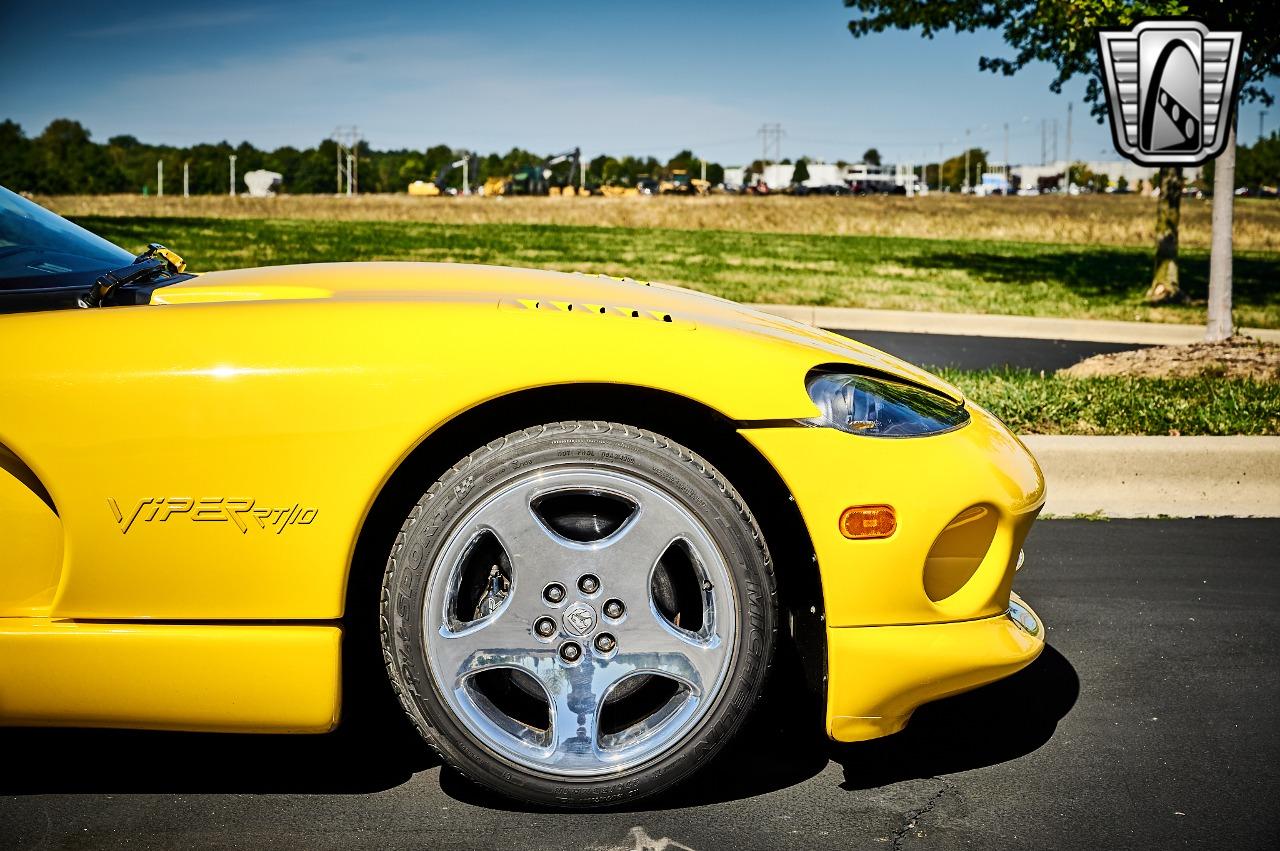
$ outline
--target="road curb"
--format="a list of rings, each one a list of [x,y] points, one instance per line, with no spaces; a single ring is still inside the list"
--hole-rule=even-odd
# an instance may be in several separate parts
[[[1204,327],[1200,325],[1014,316],[992,314],[946,313],[797,305],[753,304],[754,309],[828,329],[873,331],[1117,343],[1132,343],[1136,345],[1174,345],[1204,342]],[[1264,342],[1280,343],[1280,330],[1241,328],[1238,332]]]
[[[1184,437],[1023,435],[1022,439],[1038,460],[1046,477],[1048,492],[1044,514],[1053,516],[1100,515],[1119,518],[1221,516],[1250,517],[1280,517],[1280,436],[1200,436]]]

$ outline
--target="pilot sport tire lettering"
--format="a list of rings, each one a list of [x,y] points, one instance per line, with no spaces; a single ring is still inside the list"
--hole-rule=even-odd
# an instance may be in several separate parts
[[[389,555],[381,596],[381,637],[388,673],[405,711],[426,741],[458,772],[504,795],[555,806],[602,807],[666,790],[690,775],[732,739],[760,694],[773,651],[777,621],[774,578],[767,546],[749,509],[727,479],[701,457],[664,436],[624,424],[580,421],[552,423],[515,432],[475,450],[431,485],[405,520]]]

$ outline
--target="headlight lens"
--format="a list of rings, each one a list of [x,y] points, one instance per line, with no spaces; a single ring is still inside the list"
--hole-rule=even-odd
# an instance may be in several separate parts
[[[970,415],[963,404],[922,387],[886,379],[851,373],[815,372],[807,381],[808,393],[822,414],[812,421],[815,425],[829,426],[852,434],[880,437],[909,437],[935,434],[958,428],[969,421]]]

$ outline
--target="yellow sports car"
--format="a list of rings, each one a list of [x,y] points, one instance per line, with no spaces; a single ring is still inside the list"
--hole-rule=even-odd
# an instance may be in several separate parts
[[[897,732],[918,705],[1006,676],[1029,663],[1043,649],[1042,623],[1010,590],[1025,537],[1044,501],[1043,477],[1030,453],[1000,422],[941,379],[860,343],[680,288],[597,276],[449,264],[359,263],[186,274],[177,255],[157,245],[137,257],[3,189],[0,193],[0,440],[0,724],[308,733],[332,731],[342,714],[344,672],[384,670],[410,719],[432,747],[466,776],[512,797],[565,806],[599,806],[665,789],[687,777],[731,739],[753,706],[780,643],[794,644],[832,739],[851,742]]]

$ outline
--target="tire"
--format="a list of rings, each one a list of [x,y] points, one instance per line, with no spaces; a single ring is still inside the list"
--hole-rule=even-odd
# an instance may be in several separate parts
[[[391,683],[414,726],[447,763],[463,775],[503,795],[539,804],[575,808],[607,806],[668,790],[706,763],[737,732],[759,696],[772,658],[777,619],[773,565],[757,523],[733,486],[704,459],[662,435],[618,423],[576,421],[547,424],[508,434],[462,459],[429,488],[406,518],[389,556],[381,596],[381,642]]]

